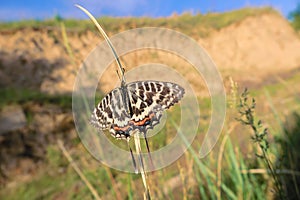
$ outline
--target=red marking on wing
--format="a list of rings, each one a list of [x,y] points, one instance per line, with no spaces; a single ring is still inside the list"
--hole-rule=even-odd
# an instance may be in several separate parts
[[[127,126],[123,127],[114,126],[113,129],[116,131],[122,131],[126,132],[132,125],[139,126],[143,126],[147,121],[152,120],[150,119],[156,115],[153,113],[151,114],[147,117],[142,120],[137,122],[133,120],[131,120]]]
[[[112,128],[116,131],[120,131],[120,130],[125,132],[130,126],[128,125],[124,127],[121,127],[115,126]]]
[[[148,116],[150,117],[147,117],[142,120],[137,122],[132,120],[132,121],[129,122],[133,124],[136,126],[142,126],[148,121],[156,114],[153,113]]]

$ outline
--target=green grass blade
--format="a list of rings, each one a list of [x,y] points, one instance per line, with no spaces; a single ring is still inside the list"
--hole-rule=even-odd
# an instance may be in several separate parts
[[[201,162],[199,158],[197,153],[196,152],[189,144],[184,135],[179,128],[176,123],[173,120],[171,121],[173,125],[176,129],[179,135],[183,141],[186,146],[189,147],[188,150],[191,154],[195,162],[198,166],[202,173],[203,174],[206,176],[210,177],[213,181],[216,181],[217,178],[215,174],[207,167]],[[225,184],[224,185],[222,182],[221,187],[231,200],[232,199],[237,199],[237,197],[232,190],[228,188]]]

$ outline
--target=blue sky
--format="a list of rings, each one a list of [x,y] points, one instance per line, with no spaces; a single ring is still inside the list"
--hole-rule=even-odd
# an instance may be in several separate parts
[[[287,16],[289,12],[295,9],[300,0],[230,0],[226,1],[218,0],[177,0],[105,0],[45,0],[47,1],[39,0],[1,0],[0,7],[0,21],[8,21],[24,19],[40,19],[51,18],[58,14],[64,18],[86,18],[85,14],[73,5],[75,4],[79,4],[91,11],[93,15],[99,17],[104,15],[109,16],[147,16],[154,17],[169,16],[175,12],[180,14],[185,11],[205,13],[214,11],[215,12],[222,12],[236,9],[248,6],[254,6],[258,7],[265,6],[271,6],[281,12],[283,16]]]

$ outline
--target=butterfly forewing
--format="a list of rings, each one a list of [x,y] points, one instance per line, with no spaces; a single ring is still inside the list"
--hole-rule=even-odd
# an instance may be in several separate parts
[[[94,110],[91,121],[93,125],[101,129],[110,129],[111,134],[115,137],[127,139],[131,134],[133,130],[137,130],[145,132],[149,129],[153,129],[154,126],[158,124],[162,115],[162,111],[177,103],[184,96],[184,89],[180,86],[174,83],[155,81],[137,81],[115,89],[106,96],[101,101]],[[129,99],[126,98],[128,95]]]
[[[146,128],[153,128],[157,124],[158,124],[160,119],[162,115],[162,111],[168,108],[178,102],[182,97],[184,93],[184,89],[178,85],[173,83],[168,82],[152,81],[140,81],[136,82],[128,83],[127,87],[130,95],[130,101],[132,106],[133,114],[131,117],[132,121],[136,123],[142,121],[146,118],[150,118],[150,122],[145,125]]]

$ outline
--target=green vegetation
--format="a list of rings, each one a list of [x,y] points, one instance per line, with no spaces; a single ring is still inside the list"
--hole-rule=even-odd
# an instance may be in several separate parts
[[[34,90],[23,88],[0,88],[0,97],[1,95],[0,104],[0,109],[4,106],[10,104],[23,104],[31,101],[36,103],[45,104],[54,104],[58,105],[63,108],[69,108],[69,110],[72,106],[72,97],[69,95],[51,95],[40,92],[36,90]]]
[[[288,192],[276,189],[278,185],[282,189],[280,180],[286,180],[284,188],[288,188],[289,196],[297,197],[299,179],[297,175],[299,168],[299,157],[297,148],[299,139],[298,135],[300,120],[299,114],[294,114],[289,122],[296,125],[284,125],[283,130],[277,129],[272,131],[272,127],[269,127],[269,133],[265,134],[266,130],[256,115],[261,115],[260,110],[254,110],[255,106],[263,101],[257,101],[254,107],[248,93],[243,93],[241,97],[241,104],[236,100],[239,110],[228,107],[228,118],[222,136],[214,150],[205,159],[199,159],[198,152],[202,140],[200,134],[209,123],[209,119],[201,118],[201,130],[196,139],[185,155],[173,165],[149,175],[149,183],[152,197],[159,199],[172,198],[170,199],[184,198],[191,199],[195,198],[208,199],[266,199],[286,196]],[[4,196],[8,199],[19,199],[24,197],[50,199],[60,197],[70,199],[93,199],[93,195],[75,172],[56,144],[48,147],[46,160],[48,164],[45,169],[39,171],[39,175],[33,180],[28,183],[20,185],[12,190],[7,189],[0,192],[0,196]],[[78,144],[72,151],[72,157],[101,198],[118,198],[138,199],[142,194],[140,187],[142,183],[138,175],[119,172],[100,165]],[[152,150],[160,147],[173,137],[174,130],[168,128],[149,141]],[[173,119],[168,120],[166,127],[174,127],[176,116],[180,116],[177,109],[173,109],[168,115]],[[179,175],[183,177],[178,188],[168,188],[168,182]],[[272,98],[279,98],[286,89],[285,84],[282,83],[276,93],[272,93]],[[38,101],[42,98],[29,92],[24,96],[31,101]],[[233,129],[235,118],[242,120],[244,124],[249,125],[249,130],[243,124]],[[235,136],[242,134],[246,145],[241,146]],[[263,88],[253,92],[258,95],[257,99],[264,95]],[[205,106],[201,105],[202,112],[207,112]],[[299,105],[299,101],[294,99],[294,105]],[[204,101],[208,105],[207,99],[199,99],[200,102]],[[262,156],[261,152],[265,152],[268,156]],[[184,132],[179,135],[184,139]],[[286,82],[293,81],[293,77]],[[276,118],[275,113],[272,121]]]
[[[132,28],[145,27],[164,27],[179,30],[182,32],[191,36],[198,34],[201,36],[206,36],[213,30],[218,30],[233,23],[241,21],[246,17],[260,15],[264,13],[277,13],[273,9],[268,7],[266,8],[246,8],[224,13],[209,13],[204,15],[200,14],[194,15],[187,13],[177,16],[172,16],[168,18],[152,18],[146,17],[136,18],[132,17],[124,18],[102,17],[98,19],[98,20],[106,31],[113,34],[117,33],[121,30],[127,30]],[[78,31],[80,32],[88,30],[95,30],[93,24],[88,20],[63,19],[58,15],[51,19],[43,21],[29,20],[14,22],[0,23],[0,29],[9,31],[26,28],[33,28],[37,29],[44,28],[49,28],[60,29],[60,22],[63,22],[65,26],[68,30]]]
[[[262,126],[262,121],[260,120],[255,120],[255,116],[254,114],[256,106],[256,102],[254,98],[250,99],[249,98],[249,93],[247,89],[245,89],[245,91],[241,94],[239,106],[238,104],[238,111],[240,115],[237,119],[242,125],[249,126],[253,133],[252,139],[255,145],[256,143],[258,147],[255,154],[258,158],[262,159],[265,164],[265,168],[269,171],[273,180],[275,186],[275,190],[278,195],[280,199],[283,199],[283,191],[282,184],[279,177],[276,172],[276,167],[273,163],[270,158],[269,151],[270,145],[269,147],[269,142],[267,136],[268,132],[269,132],[267,128]]]
[[[298,4],[294,11],[292,11],[289,15],[290,21],[291,19],[291,23],[295,30],[298,30],[296,31],[300,30],[300,3],[298,3]]]

